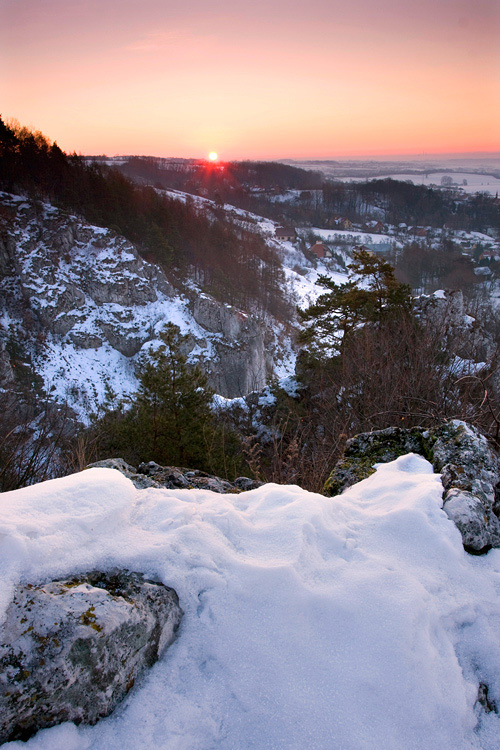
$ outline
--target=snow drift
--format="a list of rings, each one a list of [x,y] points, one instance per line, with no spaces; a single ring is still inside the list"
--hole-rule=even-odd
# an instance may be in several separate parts
[[[379,467],[376,473],[338,497],[328,499],[293,486],[267,485],[239,495],[222,495],[200,490],[136,490],[130,481],[113,469],[95,469],[0,496],[0,607],[3,615],[17,582],[38,582],[98,568],[103,570],[119,566],[156,576],[177,591],[185,614],[177,640],[112,716],[92,728],[67,724],[41,731],[27,743],[10,743],[4,747],[32,750],[230,750],[377,749],[397,750],[498,748],[500,720],[494,712],[486,714],[477,699],[480,682],[488,685],[490,697],[500,703],[500,550],[475,559],[464,552],[460,534],[442,510],[442,485],[428,462],[413,453]]]

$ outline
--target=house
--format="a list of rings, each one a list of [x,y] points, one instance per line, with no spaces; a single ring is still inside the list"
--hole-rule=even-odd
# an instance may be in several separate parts
[[[376,233],[380,233],[384,231],[384,225],[379,221],[375,220],[371,220],[367,222],[366,221],[365,227],[367,231]]]
[[[362,251],[373,257],[376,257],[376,253],[366,245],[358,245],[354,247],[354,250],[359,251],[357,252]],[[378,248],[378,243],[377,246]]]
[[[412,227],[409,231],[410,234],[416,237],[426,238],[428,233],[427,229],[423,227],[415,226],[416,227]]]
[[[331,253],[330,249],[325,246],[324,243],[317,241],[308,251],[316,256],[316,257],[321,259],[327,257],[331,257]]]
[[[330,220],[330,225],[340,229],[351,230],[353,226],[352,222],[347,218],[339,216],[337,216]]]
[[[277,239],[282,240],[295,242],[296,238],[296,231],[294,227],[287,226],[289,227],[280,227],[276,229],[275,235]]]

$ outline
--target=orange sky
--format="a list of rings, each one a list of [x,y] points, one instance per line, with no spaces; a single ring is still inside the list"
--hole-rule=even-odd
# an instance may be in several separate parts
[[[202,157],[215,149],[222,158],[315,158],[364,154],[500,151],[500,5],[498,0],[313,0],[285,0],[244,2],[220,0],[59,0],[0,0],[0,113],[41,130],[64,149],[84,153],[130,153]]]

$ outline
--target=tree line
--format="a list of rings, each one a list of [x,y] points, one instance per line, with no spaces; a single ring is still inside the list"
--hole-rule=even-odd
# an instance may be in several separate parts
[[[185,202],[166,196],[151,186],[135,184],[120,172],[105,165],[87,161],[75,154],[66,155],[55,143],[50,143],[42,133],[16,125],[8,125],[0,117],[0,188],[8,192],[22,192],[35,200],[48,200],[57,206],[79,214],[92,224],[108,227],[132,241],[146,260],[160,264],[168,275],[182,279],[193,275],[208,292],[225,301],[285,317],[289,308],[284,291],[284,279],[276,253],[259,236],[228,220],[223,212],[214,211],[210,215],[190,201]]]

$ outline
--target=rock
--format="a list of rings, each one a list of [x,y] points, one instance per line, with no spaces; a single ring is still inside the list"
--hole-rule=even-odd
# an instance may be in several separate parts
[[[248,321],[248,316],[234,308],[228,305],[224,305],[211,298],[206,295],[200,295],[194,300],[193,314],[194,318],[205,330],[216,333],[222,333],[227,340],[235,340],[239,338],[243,329]]]
[[[78,362],[77,369],[83,373],[83,382],[68,388],[70,405],[84,423],[90,411],[98,411],[107,384],[112,380],[125,382],[129,391],[135,388],[135,373],[141,365],[142,352],[148,349],[148,342],[157,341],[162,327],[171,317],[171,299],[193,333],[182,352],[192,364],[199,364],[208,376],[210,386],[223,397],[234,398],[264,387],[284,358],[289,356],[290,329],[271,316],[251,314],[201,293],[191,279],[177,280],[174,288],[159,265],[145,262],[134,245],[113,231],[88,224],[81,219],[42,202],[37,204],[3,193],[0,197],[0,313],[10,321],[11,334],[29,350],[35,371],[42,375],[45,389],[55,399],[64,399],[66,374],[74,384],[73,363]],[[5,378],[10,377],[8,357],[2,353],[0,366]],[[67,350],[60,364],[57,353],[61,346]],[[102,348],[101,357],[93,357],[93,351]],[[82,392],[81,398],[74,395],[78,387]]]
[[[467,315],[463,294],[462,290],[441,290],[440,293],[428,296],[424,295],[415,300],[415,307],[417,314],[423,318],[439,333],[442,344],[443,350],[448,350],[463,359],[478,362],[491,361],[495,353],[496,345],[491,335],[484,330],[478,321]]]
[[[435,472],[442,472],[444,488],[459,487],[482,497],[485,502],[492,507],[495,502],[496,492],[496,486],[500,480],[500,471],[499,458],[489,445],[485,437],[472,427],[463,422],[453,421],[429,432],[429,436],[432,443],[432,461]]]
[[[97,335],[92,333],[88,333],[84,331],[72,330],[68,335],[68,337],[75,346],[80,349],[99,349],[103,343],[102,338]]]
[[[247,477],[239,477],[234,480],[233,484],[236,488],[242,491],[248,491],[256,488],[261,485],[261,483],[251,479]]]
[[[435,472],[441,473],[443,486],[443,508],[461,532],[465,549],[473,554],[481,554],[493,547],[500,548],[500,458],[483,435],[466,423],[456,420],[432,429],[416,428],[409,429],[391,428],[358,435],[347,442],[344,457],[338,461],[324,488],[325,495],[337,495],[348,487],[374,473],[374,464],[388,462],[410,451],[422,455],[432,463]]]
[[[498,518],[491,513],[487,514],[483,503],[474,495],[470,492],[456,488],[452,488],[445,494],[443,508],[449,517],[455,524],[461,533],[465,549],[475,554],[480,554],[491,549],[496,536],[498,537],[500,529]]]
[[[269,362],[266,353],[262,331],[258,330],[255,321],[252,326],[241,339],[238,345],[229,346],[224,340],[213,344],[218,356],[208,367],[209,383],[217,393],[228,398],[243,396],[253,391],[262,390],[265,386],[272,368],[269,367]]]
[[[137,489],[157,488],[161,488],[164,486],[148,476],[142,473],[138,474],[136,468],[128,464],[121,458],[115,459],[107,459],[90,464],[87,468],[91,468],[95,467],[100,468],[110,468],[119,471],[132,481],[134,485]]]
[[[129,329],[121,327],[119,323],[100,321],[100,328],[104,337],[112,347],[127,357],[132,357],[140,351],[143,345],[150,337],[151,333],[148,329],[136,327]]]
[[[263,322],[229,305],[225,305],[206,295],[201,295],[193,301],[193,316],[196,322],[207,331],[221,335],[221,339],[215,339],[212,343],[217,355],[207,368],[210,386],[219,394],[229,398],[242,396],[265,387],[269,376],[273,373],[274,364],[270,351],[270,341],[266,341],[266,326]]]
[[[492,713],[490,712],[498,713],[498,710],[495,701],[489,697],[489,688],[485,683],[481,682],[479,685],[477,703],[483,707],[485,713]]]
[[[17,587],[1,630],[0,661],[0,742],[27,739],[38,730],[67,721],[95,724],[98,719],[108,715],[123,698],[147,667],[151,667],[174,637],[182,617],[176,592],[163,584],[143,578],[142,574],[116,570],[109,573],[95,572],[41,585],[21,585]]]
[[[13,385],[15,380],[14,373],[8,351],[6,349],[6,340],[0,331],[0,388],[5,388],[7,389]]]
[[[138,489],[144,489],[150,487],[172,489],[207,489],[220,494],[238,493],[259,487],[263,483],[246,477],[239,477],[233,482],[221,478],[198,470],[167,466],[161,466],[153,461],[141,463],[137,470],[120,458],[108,459],[91,464],[86,468],[98,467],[116,469],[129,478]]]
[[[352,485],[366,478],[376,470],[372,467],[376,463],[386,463],[394,460],[400,456],[412,452],[428,457],[422,435],[422,428],[404,429],[392,427],[381,430],[360,434],[347,441],[343,458],[338,461],[332,473],[325,484],[324,491],[326,495],[335,495],[339,494]]]

